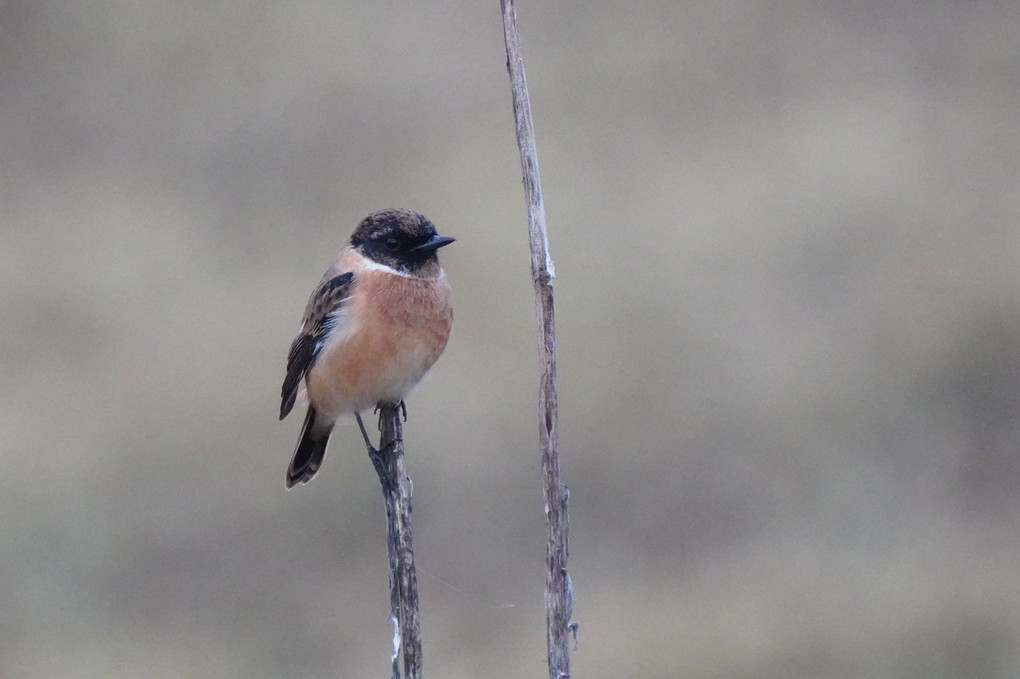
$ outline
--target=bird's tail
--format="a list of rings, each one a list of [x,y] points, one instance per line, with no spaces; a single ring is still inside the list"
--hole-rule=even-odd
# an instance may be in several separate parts
[[[332,428],[316,431],[315,422],[317,413],[313,406],[309,404],[299,440],[294,455],[287,472],[286,485],[288,489],[299,483],[306,483],[313,478],[321,465],[325,455],[328,441]]]

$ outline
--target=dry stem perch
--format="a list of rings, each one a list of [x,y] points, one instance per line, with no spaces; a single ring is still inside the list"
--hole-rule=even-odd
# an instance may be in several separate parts
[[[410,524],[412,484],[406,470],[402,438],[401,407],[394,404],[379,404],[381,437],[379,449],[375,451],[366,437],[369,454],[381,482],[387,520],[387,542],[391,596],[391,619],[394,629],[391,679],[400,679],[400,668],[403,664],[405,679],[420,679],[422,675],[422,654],[419,615],[417,582]]]
[[[547,537],[545,598],[547,618],[547,648],[550,679],[566,679],[570,678],[569,643],[571,631],[576,635],[577,624],[571,620],[574,595],[567,570],[569,518],[567,508],[569,492],[561,481],[558,454],[557,407],[553,293],[553,268],[549,253],[534,133],[513,0],[501,0],[504,33],[516,128],[528,213],[532,276],[535,289],[540,377],[539,400],[539,427],[544,486]]]

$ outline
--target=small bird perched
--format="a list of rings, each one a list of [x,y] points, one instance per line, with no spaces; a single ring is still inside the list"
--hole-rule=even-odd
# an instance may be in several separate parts
[[[307,396],[308,408],[298,443],[286,476],[286,488],[309,481],[321,466],[332,429],[340,416],[354,414],[369,449],[370,443],[359,413],[380,403],[398,403],[418,383],[444,351],[452,323],[451,288],[438,261],[437,250],[453,242],[454,238],[438,235],[433,224],[422,215],[404,209],[387,209],[369,215],[359,224],[309,298],[298,334],[291,345],[282,389],[281,420],[289,414],[299,396]]]

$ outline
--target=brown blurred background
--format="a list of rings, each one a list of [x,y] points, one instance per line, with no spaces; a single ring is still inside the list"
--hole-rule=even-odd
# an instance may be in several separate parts
[[[537,440],[535,342],[524,210],[497,2],[0,1],[0,634],[0,677],[385,677],[391,645],[381,493],[354,426],[339,431],[321,474],[308,486],[285,493],[284,476],[301,418],[276,421],[286,353],[311,286],[361,216],[388,205],[418,209],[458,241],[441,255],[455,289],[457,321],[447,353],[407,405],[427,677],[544,677],[543,528]],[[576,678],[982,678],[1020,676],[1020,17],[1017,2],[649,2],[522,2],[519,9],[556,270],[562,463],[572,493],[571,562],[580,626]]]

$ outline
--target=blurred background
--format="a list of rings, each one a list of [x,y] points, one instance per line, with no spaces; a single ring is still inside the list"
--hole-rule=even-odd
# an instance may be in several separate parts
[[[458,242],[441,255],[456,294],[456,323],[445,357],[409,401],[405,435],[415,492],[414,519],[427,677],[545,677],[544,531],[536,417],[537,365],[525,213],[497,2],[0,1],[0,644],[0,677],[368,677],[388,674],[391,643],[382,498],[355,426],[341,429],[315,482],[286,493],[283,482],[302,416],[276,421],[287,351],[311,288],[358,220],[373,210],[396,205],[421,211]],[[522,3],[518,6],[556,271],[562,465],[571,493],[571,560],[580,635],[572,667],[575,678],[1020,677],[1020,189],[1020,4],[1008,2],[647,2]]]

